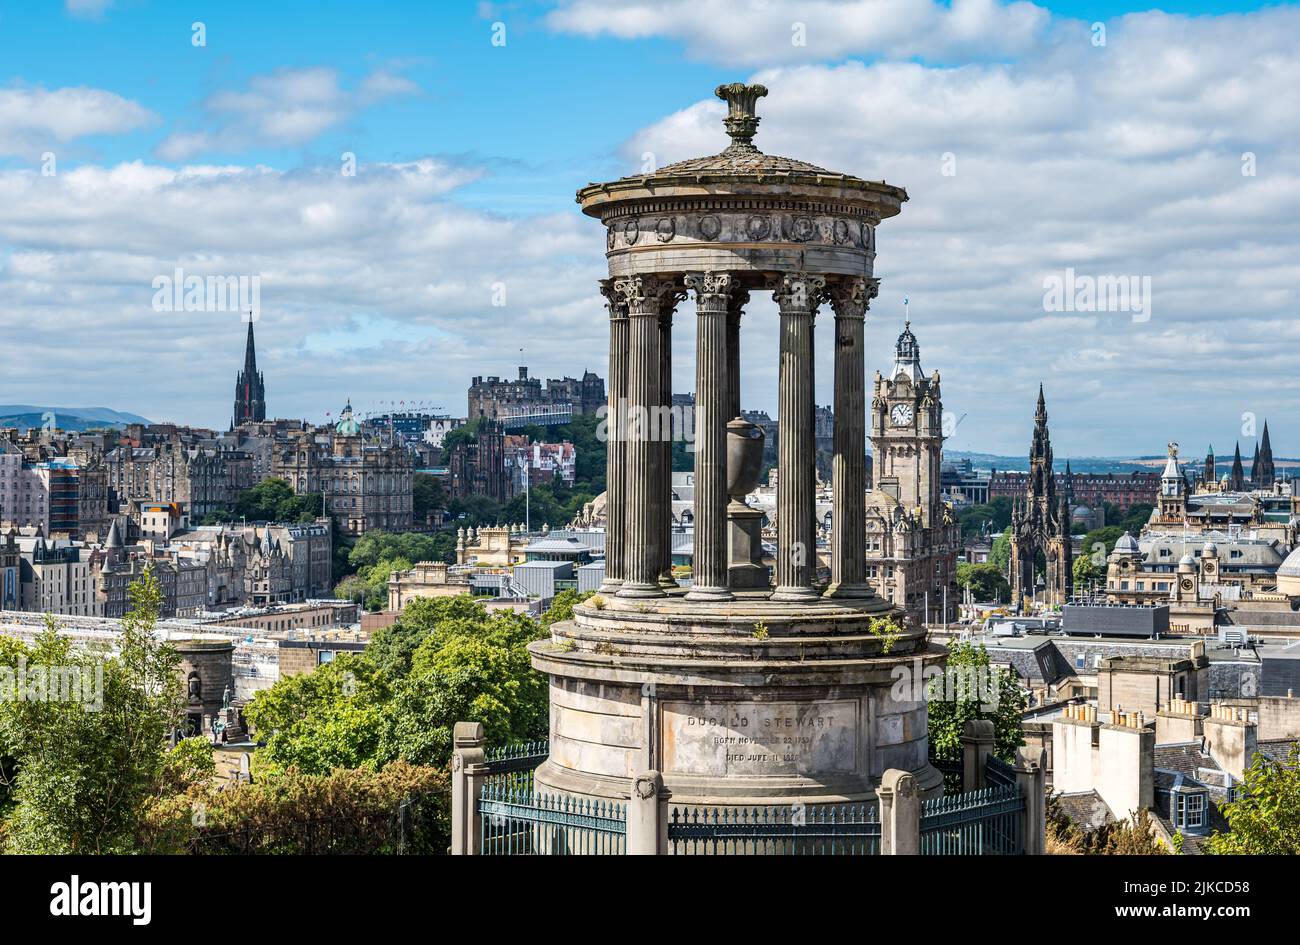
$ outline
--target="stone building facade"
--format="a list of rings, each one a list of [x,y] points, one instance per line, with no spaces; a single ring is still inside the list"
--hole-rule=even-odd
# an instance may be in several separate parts
[[[960,595],[956,583],[956,565],[960,542],[960,525],[942,496],[940,472],[942,461],[942,407],[939,371],[927,377],[922,370],[918,343],[908,324],[896,341],[894,366],[888,377],[876,372],[871,405],[870,430],[875,478],[866,516],[866,576],[880,596],[906,609],[912,619],[925,625],[954,623]]]
[[[560,379],[547,379],[544,385],[540,378],[530,377],[526,366],[519,366],[516,379],[474,376],[469,388],[467,402],[469,422],[480,417],[498,421],[535,412],[541,414],[553,408],[566,408],[570,415],[593,414],[606,403],[605,381],[593,372],[587,370],[581,379],[567,377]]]
[[[484,419],[479,422],[476,435],[471,439],[459,439],[450,449],[448,459],[450,482],[449,492],[453,499],[479,495],[488,497],[502,503],[511,498],[512,492],[506,464],[504,431],[501,423],[491,419]]]
[[[349,534],[359,535],[371,530],[394,531],[410,530],[412,523],[414,463],[411,454],[403,447],[364,437],[348,403],[332,431],[316,433],[304,431],[295,439],[276,443],[272,471],[274,476],[285,479],[297,494],[323,493],[328,511]]]

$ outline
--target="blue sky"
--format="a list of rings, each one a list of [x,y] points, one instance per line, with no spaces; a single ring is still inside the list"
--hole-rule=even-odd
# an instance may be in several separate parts
[[[868,326],[874,367],[885,367],[908,294],[926,368],[943,372],[945,405],[964,420],[952,447],[1018,453],[1026,448],[1038,380],[1046,382],[1058,456],[1161,451],[1166,440],[1250,446],[1248,418],[1268,419],[1278,450],[1300,454],[1300,422],[1286,418],[1300,354],[1296,323],[1297,145],[1295,6],[1223,2],[1163,5],[998,3],[994,0],[727,4],[717,0],[570,0],[554,4],[152,2],[76,0],[0,7],[0,329],[7,334],[4,402],[103,404],[161,419],[224,426],[243,341],[238,316],[161,313],[151,307],[153,277],[174,271],[261,275],[264,293],[259,342],[272,413],[320,418],[350,397],[363,411],[393,400],[423,400],[461,412],[471,374],[511,374],[521,359],[545,377],[604,369],[601,233],[572,203],[577,186],[634,172],[648,151],[658,164],[722,148],[714,85],[739,79],[769,84],[759,147],[907,186],[913,200],[879,233],[882,291]],[[1044,311],[1043,280],[1066,270],[1151,278],[1152,318]],[[745,366],[747,407],[775,408],[775,335],[758,302]],[[676,388],[691,389],[691,350],[678,331]],[[356,154],[358,176],[339,176],[343,153]],[[828,351],[817,400],[831,398]],[[509,289],[506,307],[488,303],[494,285]],[[1095,21],[1107,25],[1105,47],[1090,42]],[[192,45],[192,23],[204,24],[206,47]],[[955,176],[938,170],[945,155],[955,156]],[[495,24],[505,23],[505,46],[492,44]],[[47,153],[56,156],[57,173],[41,174]],[[1242,175],[1247,152],[1259,170]]]

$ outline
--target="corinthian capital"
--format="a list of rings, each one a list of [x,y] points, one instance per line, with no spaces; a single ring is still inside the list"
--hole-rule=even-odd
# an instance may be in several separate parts
[[[870,300],[878,296],[879,286],[879,279],[849,278],[836,281],[829,286],[828,293],[836,316],[842,318],[862,318],[869,308]]]
[[[694,291],[696,295],[697,307],[709,310],[726,311],[729,297],[735,286],[735,281],[729,273],[706,271],[707,272],[687,274],[684,278],[685,287]]]
[[[611,279],[598,280],[599,289],[606,302],[606,308],[611,319],[627,318],[627,308],[626,301],[615,291],[615,281]]]
[[[629,315],[641,315],[670,316],[677,303],[686,295],[676,280],[649,275],[639,275],[621,278],[614,280],[614,292],[626,307]]]
[[[773,286],[775,300],[783,313],[815,313],[820,303],[826,284],[826,279],[822,276],[800,272],[785,274],[779,277]]]

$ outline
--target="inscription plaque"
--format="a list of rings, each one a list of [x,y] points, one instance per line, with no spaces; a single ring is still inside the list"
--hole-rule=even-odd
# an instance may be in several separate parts
[[[806,776],[853,773],[858,769],[859,703],[851,699],[822,702],[664,703],[661,715],[664,772],[721,777]]]

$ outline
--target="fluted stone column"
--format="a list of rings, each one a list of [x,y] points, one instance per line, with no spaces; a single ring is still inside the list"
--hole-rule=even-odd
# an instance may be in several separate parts
[[[686,597],[691,600],[731,600],[728,577],[726,433],[728,389],[728,304],[733,278],[727,273],[706,272],[685,277],[686,285],[695,291],[697,318],[695,423],[693,587]]]
[[[676,300],[674,296],[665,299],[661,308],[659,325],[660,379],[660,404],[663,409],[660,414],[656,493],[660,505],[656,514],[658,526],[662,531],[660,546],[659,583],[665,587],[677,586],[672,574],[672,432],[672,318]]]
[[[801,272],[782,276],[773,292],[780,310],[780,335],[777,516],[778,520],[777,584],[772,600],[806,601],[817,597],[813,584],[816,566],[815,497],[815,444],[812,331],[819,298],[826,279]]]
[[[606,299],[610,318],[610,349],[609,353],[608,410],[606,418],[607,444],[606,536],[605,547],[605,575],[600,590],[606,594],[615,593],[623,582],[626,556],[626,439],[622,427],[626,420],[626,402],[628,386],[629,322],[625,303],[614,290],[613,280],[601,280],[601,290]]]
[[[727,363],[726,416],[727,420],[742,416],[740,373],[740,325],[744,307],[749,301],[749,291],[741,289],[733,289],[729,297],[727,316]]]
[[[627,398],[628,414],[625,432],[626,475],[624,548],[625,558],[623,581],[617,596],[639,598],[664,596],[659,581],[662,533],[656,515],[662,504],[656,500],[656,469],[660,453],[655,421],[660,399],[660,316],[663,297],[672,290],[672,284],[652,276],[636,276],[615,280],[615,292],[627,308],[629,334]]]
[[[831,539],[832,582],[827,591],[828,596],[851,598],[873,596],[873,589],[865,582],[865,442],[866,438],[865,393],[864,320],[875,282],[853,277],[836,283],[830,287],[830,296],[835,315],[834,410],[833,504],[834,512]]]

